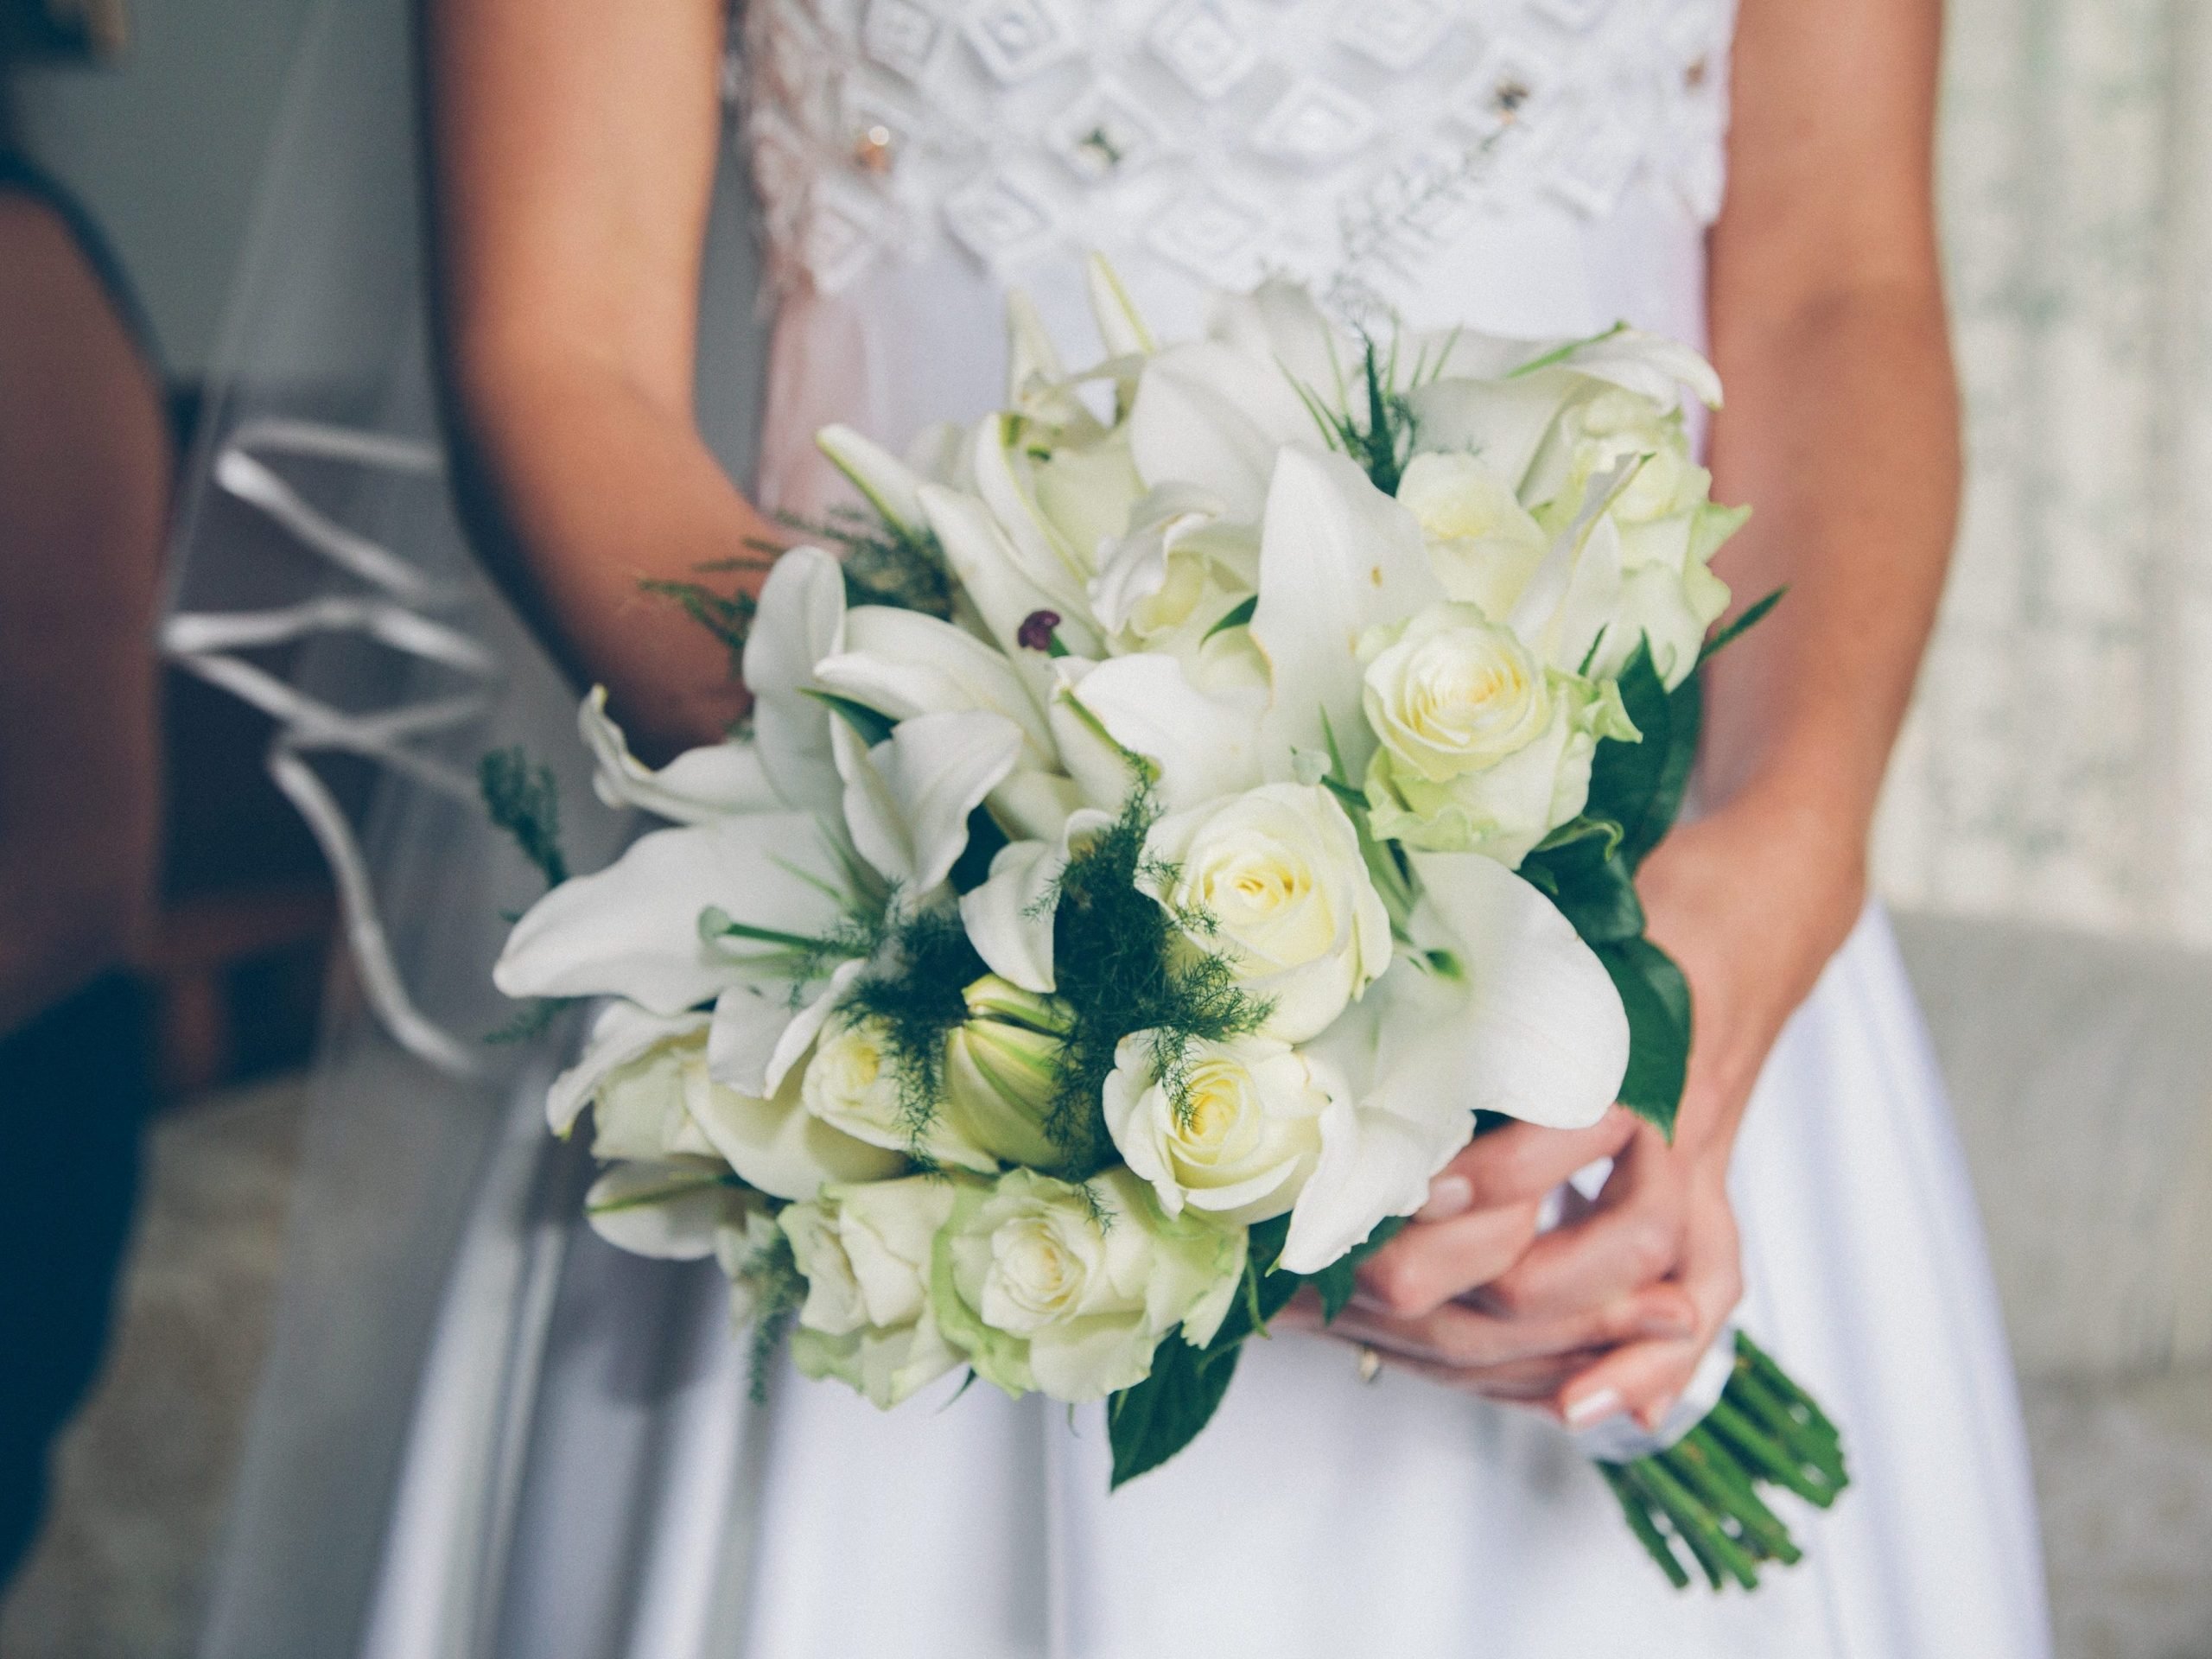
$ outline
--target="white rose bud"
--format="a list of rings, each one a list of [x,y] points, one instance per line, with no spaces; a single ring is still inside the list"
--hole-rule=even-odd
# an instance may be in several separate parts
[[[613,1001],[601,1014],[582,1058],[554,1087],[555,1128],[565,1134],[586,1103],[594,1106],[594,1154],[603,1160],[645,1164],[702,1159],[725,1163],[752,1187],[782,1198],[810,1198],[825,1182],[874,1179],[898,1173],[904,1162],[894,1152],[856,1140],[809,1115],[801,1104],[797,1069],[774,1100],[759,1100],[713,1080],[709,1070],[707,1024],[702,1018],[659,1019],[626,1003]]]
[[[887,1026],[879,1019],[841,1014],[831,1017],[804,1069],[800,1093],[805,1109],[816,1118],[860,1141],[885,1149],[902,1152],[942,1166],[995,1174],[999,1163],[934,1103],[926,1116],[915,1113],[904,1090],[902,1068]]]
[[[1475,605],[1489,617],[1503,620],[1548,550],[1551,538],[1516,498],[1511,484],[1474,454],[1453,452],[1421,454],[1409,461],[1401,479],[1397,497],[1420,524],[1437,577],[1452,600]]]
[[[1306,1057],[1284,1041],[1255,1037],[1224,1043],[1193,1041],[1185,1048],[1179,1090],[1160,1079],[1153,1069],[1154,1033],[1141,1032],[1122,1039],[1103,1090],[1103,1112],[1115,1144],[1133,1172],[1151,1183],[1166,1215],[1179,1216],[1186,1205],[1228,1221],[1251,1224],[1289,1211],[1312,1172],[1321,1149],[1321,1120],[1333,1096]]]
[[[1637,737],[1614,687],[1542,667],[1509,629],[1493,625],[1472,605],[1438,604],[1364,640],[1363,709],[1380,744],[1365,780],[1374,833],[1431,851],[1478,851],[1514,868],[1554,829],[1579,815],[1586,801],[1592,760],[1599,736]]]
[[[938,1233],[931,1294],[939,1327],[963,1351],[976,1373],[1013,1395],[1035,1390],[1069,1403],[1091,1401],[1135,1385],[1150,1374],[1153,1353],[1163,1335],[1179,1325],[1184,1340],[1202,1347],[1219,1330],[1245,1268],[1246,1230],[1191,1214],[1172,1219],[1163,1214],[1147,1186],[1127,1169],[1116,1166],[1078,1187],[1026,1170],[1010,1171],[986,1192],[963,1185],[950,1220]]]
[[[951,1179],[911,1177],[899,1180],[827,1188],[817,1201],[789,1206],[779,1219],[808,1288],[792,1338],[793,1361],[808,1376],[836,1376],[887,1410],[961,1362],[938,1327],[928,1290],[936,1235],[952,1212],[959,1192]]]
[[[1589,483],[1624,461],[1637,461],[1637,467],[1608,510],[1620,537],[1622,593],[1588,670],[1597,678],[1616,677],[1642,639],[1649,641],[1655,669],[1670,690],[1692,671],[1707,631],[1728,604],[1729,588],[1708,568],[1713,555],[1748,516],[1748,510],[1720,508],[1710,500],[1711,474],[1694,461],[1681,413],[1623,389],[1608,388],[1564,413],[1541,488],[1548,498],[1535,511],[1536,518],[1556,530],[1575,517]]]
[[[1166,887],[1141,875],[1139,883],[1172,910],[1192,919],[1192,942],[1229,960],[1243,988],[1273,1004],[1266,1031],[1284,1041],[1303,1041],[1326,1028],[1389,966],[1392,949],[1389,914],[1370,877],[1351,821],[1325,787],[1274,783],[1161,818],[1147,836],[1147,863],[1174,873]]]

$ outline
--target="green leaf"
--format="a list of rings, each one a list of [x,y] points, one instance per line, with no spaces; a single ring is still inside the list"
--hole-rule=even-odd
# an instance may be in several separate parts
[[[1592,781],[1585,817],[1611,819],[1623,828],[1622,852],[1631,872],[1658,845],[1678,817],[1694,762],[1701,723],[1701,689],[1694,673],[1669,694],[1653,665],[1647,641],[1639,644],[1618,680],[1624,705],[1641,734],[1640,742],[1601,740],[1592,758]]]
[[[1258,596],[1255,594],[1241,601],[1209,628],[1203,639],[1209,640],[1216,635],[1235,628],[1248,626],[1255,615]]]
[[[1772,591],[1751,606],[1711,639],[1703,648],[1699,659],[1700,667],[1732,642],[1763,620],[1789,592],[1786,585]]]
[[[1405,1217],[1390,1217],[1380,1221],[1366,1239],[1328,1267],[1306,1277],[1317,1290],[1321,1300],[1325,1322],[1332,1322],[1349,1302],[1357,1287],[1356,1268],[1400,1232],[1405,1224]]]
[[[826,706],[845,721],[870,748],[889,739],[898,722],[893,718],[854,700],[834,693],[805,688],[803,693]]]
[[[1154,1356],[1152,1373],[1144,1381],[1112,1396],[1109,1407],[1109,1436],[1112,1456],[1110,1487],[1115,1489],[1163,1464],[1188,1445],[1206,1425],[1224,1396],[1235,1371],[1239,1348],[1195,1350],[1183,1341],[1178,1330],[1163,1338]]]
[[[1593,947],[1618,990],[1629,1020],[1631,1044],[1630,1059],[1618,1097],[1622,1104],[1671,1136],[1683,1089],[1692,1033],[1692,1010],[1689,988],[1679,968],[1660,948],[1641,937],[1603,943]]]
[[[1644,931],[1644,914],[1633,882],[1633,868],[1627,858],[1615,853],[1603,837],[1580,838],[1529,855],[1522,865],[1521,874],[1548,893],[1580,936],[1592,945],[1636,938]]]

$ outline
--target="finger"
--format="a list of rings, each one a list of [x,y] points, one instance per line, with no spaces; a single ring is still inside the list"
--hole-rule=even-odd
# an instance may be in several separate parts
[[[1480,1306],[1503,1316],[1545,1315],[1604,1304],[1668,1277],[1681,1265],[1688,1224],[1688,1177],[1658,1132],[1644,1125],[1623,1149],[1594,1205],[1582,1217],[1537,1237],[1514,1264],[1484,1285],[1474,1297]]]
[[[1506,1271],[1522,1255],[1536,1236],[1537,1206],[1533,1203],[1472,1211],[1447,1221],[1411,1223],[1357,1269],[1357,1300],[1376,1311],[1405,1318],[1425,1314]]]
[[[1519,1122],[1478,1137],[1433,1179],[1424,1218],[1440,1219],[1472,1209],[1500,1206],[1538,1200],[1586,1165],[1614,1154],[1626,1143],[1640,1120],[1617,1106],[1595,1125],[1580,1130],[1561,1130]]]
[[[1453,1302],[1413,1319],[1397,1319],[1357,1306],[1347,1306],[1331,1327],[1332,1332],[1395,1353],[1459,1368],[1485,1366],[1654,1338],[1688,1336],[1690,1329],[1671,1287],[1662,1287],[1652,1294],[1624,1299],[1611,1306],[1547,1320],[1505,1320]]]
[[[1625,1409],[1647,1428],[1656,1428],[1689,1383],[1715,1336],[1739,1303],[1742,1294],[1739,1243],[1732,1211],[1717,1184],[1694,1204],[1679,1285],[1695,1311],[1694,1331],[1684,1340],[1655,1340],[1623,1344],[1564,1386],[1558,1403],[1563,1418],[1577,1427]]]
[[[1597,1356],[1588,1353],[1508,1363],[1496,1367],[1458,1368],[1376,1351],[1387,1369],[1421,1377],[1435,1383],[1488,1400],[1525,1406],[1555,1417],[1551,1403],[1565,1376]]]

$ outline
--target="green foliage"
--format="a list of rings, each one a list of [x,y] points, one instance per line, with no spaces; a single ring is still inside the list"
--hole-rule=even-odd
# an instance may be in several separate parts
[[[1802,1557],[1786,1525],[1759,1489],[1778,1485],[1820,1509],[1828,1508],[1849,1484],[1840,1435],[1815,1402],[1748,1338],[1738,1333],[1734,1368],[1719,1403],[1707,1418],[1667,1451],[1625,1464],[1599,1463],[1597,1467],[1612,1489],[1632,1532],[1676,1589],[1688,1588],[1692,1576],[1675,1548],[1678,1544],[1716,1592],[1730,1581],[1754,1590],[1764,1563],[1794,1564]]]
[[[779,1349],[806,1297],[807,1283],[798,1268],[788,1239],[779,1230],[771,1243],[748,1257],[741,1266],[735,1278],[752,1286],[755,1297],[755,1313],[748,1354],[749,1392],[753,1404],[766,1404],[768,1377]]]
[[[1054,946],[1058,995],[1075,1011],[1046,1132],[1066,1153],[1065,1179],[1084,1179],[1112,1159],[1100,1103],[1103,1082],[1115,1068],[1116,1046],[1130,1033],[1150,1032],[1152,1069],[1179,1105],[1187,1091],[1187,1046],[1194,1040],[1223,1041],[1258,1030],[1271,1006],[1241,989],[1226,959],[1191,944],[1189,934],[1205,935],[1211,922],[1200,913],[1173,913],[1137,884],[1170,891],[1177,872],[1147,856],[1143,840],[1156,814],[1148,791],[1133,791],[1116,821],[1074,853],[1046,901],[1055,907]]]
[[[887,931],[887,971],[864,976],[844,996],[840,1007],[851,1015],[880,1022],[898,1068],[901,1117],[918,1146],[936,1115],[943,1095],[946,1038],[969,1017],[963,988],[989,971],[971,944],[957,910],[931,910],[892,922]]]
[[[524,749],[518,746],[485,753],[479,767],[480,790],[492,822],[513,837],[526,857],[540,869],[550,889],[568,880],[568,868],[561,849],[557,786],[550,766],[532,766]]]
[[[1745,609],[1741,614],[1714,635],[1703,647],[1699,661],[1700,668],[1731,643],[1764,620],[1788,592],[1787,586],[1773,590]]]
[[[1641,736],[1637,742],[1601,740],[1593,757],[1586,817],[1617,823],[1622,830],[1622,851],[1631,870],[1660,842],[1679,813],[1695,756],[1701,721],[1701,699],[1698,678],[1694,673],[1670,694],[1656,671],[1647,641],[1640,644],[1624,668],[1618,683],[1624,706]]]
[[[1332,1321],[1349,1302],[1357,1287],[1356,1272],[1358,1266],[1396,1236],[1405,1224],[1405,1217],[1389,1217],[1378,1223],[1367,1239],[1320,1272],[1306,1276],[1320,1297],[1325,1321]]]
[[[1404,1218],[1389,1217],[1378,1224],[1366,1240],[1319,1274],[1306,1275],[1276,1269],[1290,1224],[1287,1215],[1258,1224],[1250,1229],[1244,1289],[1211,1342],[1198,1350],[1170,1332],[1155,1351],[1152,1372],[1145,1381],[1112,1396],[1108,1413],[1115,1487],[1167,1461],[1200,1433],[1225,1395],[1243,1344],[1254,1336],[1266,1337],[1268,1325],[1303,1286],[1313,1285],[1320,1298],[1325,1319],[1333,1320],[1354,1293],[1357,1267],[1400,1231]]]
[[[692,620],[708,631],[728,652],[731,678],[739,678],[746,641],[758,607],[752,588],[772,562],[763,550],[747,556],[706,563],[695,568],[698,575],[744,574],[757,578],[751,585],[742,582],[728,592],[719,591],[698,581],[656,578],[642,579],[638,585],[645,594],[675,602]]]
[[[1690,990],[1679,968],[1663,950],[1639,934],[1634,937],[1592,943],[1620,995],[1630,1030],[1630,1058],[1618,1093],[1619,1103],[1671,1136],[1684,1084],[1693,1026]]]
[[[781,514],[779,521],[836,550],[841,555],[847,601],[851,606],[876,605],[915,611],[948,620],[953,613],[954,582],[941,548],[933,536],[909,534],[874,512],[850,507],[836,507],[819,520]]]
[[[1358,386],[1337,386],[1333,398],[1294,381],[1294,386],[1330,447],[1357,461],[1379,491],[1394,497],[1416,446],[1416,423],[1408,393],[1440,370],[1444,353],[1434,365],[1417,361],[1401,384],[1397,340],[1395,337],[1386,353],[1371,335],[1363,335]]]
[[[515,1014],[505,1025],[485,1035],[483,1042],[496,1046],[520,1046],[531,1043],[544,1033],[575,998],[534,997],[523,1001]]]

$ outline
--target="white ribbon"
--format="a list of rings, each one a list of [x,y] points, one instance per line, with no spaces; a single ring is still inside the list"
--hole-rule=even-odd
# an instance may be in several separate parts
[[[409,995],[392,954],[357,834],[333,793],[304,756],[315,752],[346,752],[393,768],[426,786],[473,807],[478,797],[474,777],[409,744],[472,723],[490,709],[502,664],[480,640],[422,612],[456,602],[466,590],[435,583],[385,545],[341,525],[309,503],[269,462],[279,456],[330,461],[435,481],[443,473],[435,444],[294,420],[242,423],[219,451],[212,473],[217,486],[286,531],[302,546],[375,592],[321,597],[266,611],[174,613],[162,626],[162,647],[172,661],[270,715],[277,728],[267,762],[272,779],[306,820],[334,874],[346,936],[370,1007],[394,1039],[416,1056],[448,1073],[469,1077],[483,1069],[480,1052],[423,1014]],[[365,713],[349,712],[307,694],[235,652],[337,634],[356,634],[397,652],[446,666],[482,689]]]

